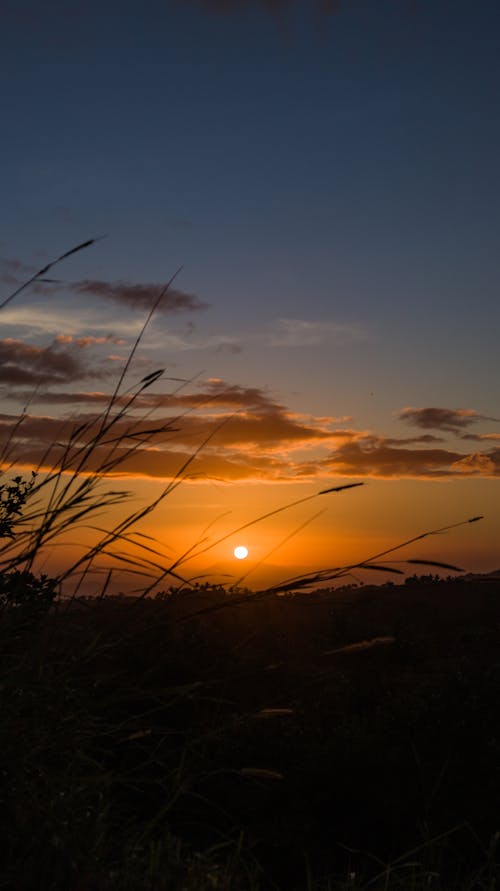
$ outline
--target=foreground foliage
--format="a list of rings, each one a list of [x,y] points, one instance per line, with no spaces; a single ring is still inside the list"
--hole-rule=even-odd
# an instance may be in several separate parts
[[[32,615],[15,605],[3,609],[1,629],[2,688],[0,738],[5,825],[1,889],[86,889],[316,889],[493,889],[499,876],[496,860],[500,790],[500,607],[498,583],[417,583],[263,598],[228,595],[220,588],[184,591],[151,601],[109,598],[63,602]]]
[[[5,430],[0,449],[0,694],[1,805],[5,820],[0,888],[78,891],[253,889],[424,889],[494,889],[496,880],[497,803],[500,798],[500,720],[497,709],[500,682],[498,585],[423,584],[300,595],[296,593],[367,570],[403,576],[408,564],[458,571],[458,567],[417,557],[392,565],[400,548],[481,519],[476,517],[416,535],[354,565],[328,567],[259,593],[190,587],[183,567],[234,534],[294,506],[362,485],[356,481],[328,488],[275,509],[214,540],[201,539],[172,562],[162,545],[140,533],[141,522],[189,476],[194,459],[218,429],[214,427],[152,501],[137,507],[129,504],[130,493],[110,485],[137,451],[167,440],[179,418],[168,417],[156,425],[141,402],[145,391],[164,378],[164,369],[156,369],[131,386],[128,375],[145,331],[176,275],[157,295],[102,412],[76,418],[46,449],[29,479],[16,474],[28,408]],[[95,537],[52,578],[41,574],[52,549],[88,526]],[[106,598],[113,573],[124,569],[140,580],[141,599]],[[59,264],[96,241],[90,238],[46,264],[0,303],[0,310]],[[122,516],[111,529],[96,519],[110,507],[124,507]],[[77,596],[95,576],[101,597],[93,602]],[[144,599],[163,583],[178,585],[153,601]]]

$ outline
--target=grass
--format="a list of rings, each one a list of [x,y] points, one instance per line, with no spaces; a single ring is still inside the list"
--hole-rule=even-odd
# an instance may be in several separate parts
[[[12,609],[2,619],[2,722],[0,738],[7,792],[2,885],[6,888],[293,888],[395,888],[493,889],[498,878],[496,855],[500,785],[500,731],[499,586],[452,581],[269,597],[232,606],[230,596],[210,587],[141,602],[130,598],[76,599],[30,621]],[[381,645],[353,648],[351,643],[386,638]],[[225,601],[224,609],[205,611]]]
[[[190,560],[220,543],[195,542],[178,560],[170,561],[154,540],[139,535],[140,523],[187,477],[194,454],[149,505],[129,510],[128,493],[110,486],[110,477],[136,452],[182,419],[159,426],[137,412],[141,394],[163,376],[159,369],[126,390],[126,375],[164,290],[156,299],[103,412],[62,434],[61,441],[48,449],[34,478],[15,482],[16,446],[26,415],[22,414],[3,447],[4,479],[0,509],[0,615],[2,796],[6,823],[0,889],[121,889],[291,889],[441,889],[445,891],[492,891],[497,881],[498,801],[500,797],[500,728],[497,705],[500,692],[498,583],[474,586],[457,581],[309,591],[367,568],[402,575],[392,556],[401,547],[458,526],[427,531],[354,565],[333,567],[257,592],[191,584],[184,574]],[[45,551],[76,530],[92,526],[95,541],[54,578],[39,576]],[[106,597],[114,567],[124,567],[140,580],[140,598]],[[92,239],[60,256],[4,300],[0,309],[59,262],[92,244]],[[103,578],[98,599],[81,597],[82,584],[96,571]],[[124,516],[110,529],[102,525],[98,515],[119,504],[124,506]],[[323,489],[301,501],[327,497],[359,483]],[[286,505],[246,522],[237,532],[290,507]],[[429,565],[457,572],[458,568],[437,562]],[[420,569],[424,562],[418,558],[404,562]],[[64,586],[71,599],[58,597]]]

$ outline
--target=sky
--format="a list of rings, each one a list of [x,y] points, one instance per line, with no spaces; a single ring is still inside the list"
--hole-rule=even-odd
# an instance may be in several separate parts
[[[175,275],[144,333],[122,386],[124,390],[160,368],[165,370],[135,401],[131,418],[163,429],[119,467],[120,480],[138,504],[153,498],[186,464],[185,479],[140,526],[164,547],[166,565],[197,545],[182,565],[185,576],[260,586],[291,576],[366,559],[410,537],[481,514],[484,520],[417,543],[395,555],[453,562],[468,571],[490,571],[500,567],[500,410],[498,269],[500,120],[500,10],[495,0],[317,0],[157,0],[73,3],[14,0],[2,3],[0,37],[4,134],[0,148],[3,214],[0,223],[0,302],[47,263],[89,238],[105,237],[70,256],[0,310],[0,424],[7,439],[25,405],[26,417],[15,440],[18,467],[48,467],[47,447],[104,408],[153,303],[167,282]],[[311,499],[232,535],[239,526],[328,488],[356,482],[364,485]],[[231,552],[237,543],[250,549],[243,569]]]

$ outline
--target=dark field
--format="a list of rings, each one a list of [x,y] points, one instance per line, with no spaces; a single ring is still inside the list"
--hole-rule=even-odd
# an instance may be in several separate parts
[[[500,582],[416,582],[407,584],[258,598],[200,589],[149,602],[117,598],[59,604],[52,613],[37,615],[31,607],[6,609],[2,618],[2,720],[0,733],[5,821],[0,889],[187,889],[414,889],[495,889],[498,878],[495,846],[500,828]]]

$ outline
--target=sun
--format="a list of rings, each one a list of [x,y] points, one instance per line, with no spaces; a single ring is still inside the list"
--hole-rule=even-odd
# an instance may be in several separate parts
[[[240,560],[241,560],[245,559],[248,555],[248,549],[244,546],[240,545],[236,547],[235,547],[233,552],[235,557]]]

